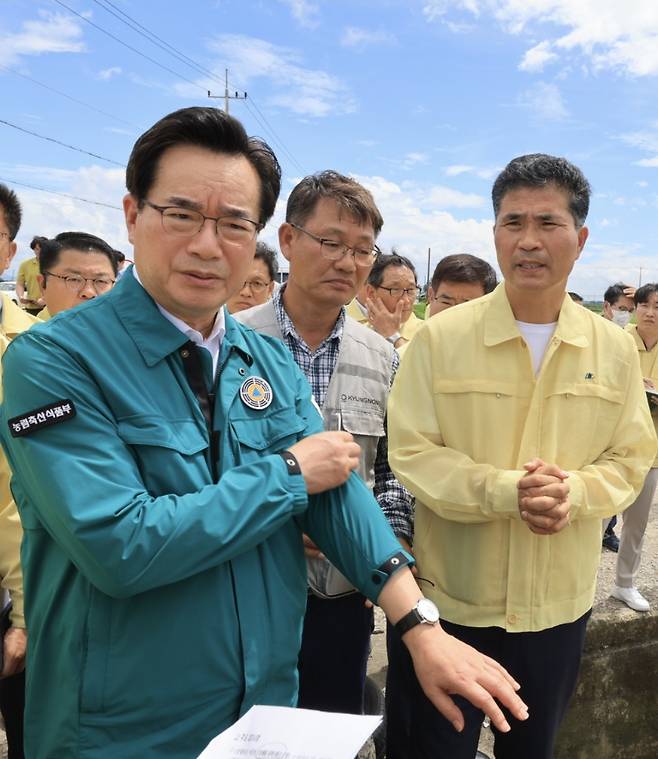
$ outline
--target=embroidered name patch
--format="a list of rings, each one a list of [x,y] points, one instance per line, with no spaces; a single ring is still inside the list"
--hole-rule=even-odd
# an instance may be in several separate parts
[[[31,433],[36,430],[62,422],[72,418],[76,415],[75,407],[72,401],[64,399],[19,416],[15,417],[8,422],[9,427],[12,437],[18,437],[23,436]]]

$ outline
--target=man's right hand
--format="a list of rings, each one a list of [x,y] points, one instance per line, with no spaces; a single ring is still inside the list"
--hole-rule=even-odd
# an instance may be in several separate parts
[[[359,464],[361,450],[358,444],[354,442],[352,435],[343,431],[329,431],[315,434],[303,439],[289,448],[290,452],[296,457],[307,487],[308,494],[314,494],[323,492],[343,484]]]

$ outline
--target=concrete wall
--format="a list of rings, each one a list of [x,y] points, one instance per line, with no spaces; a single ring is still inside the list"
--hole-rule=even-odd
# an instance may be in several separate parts
[[[554,759],[658,759],[658,617],[654,613],[642,614],[616,610],[594,614],[589,624],[578,687],[560,733]]]

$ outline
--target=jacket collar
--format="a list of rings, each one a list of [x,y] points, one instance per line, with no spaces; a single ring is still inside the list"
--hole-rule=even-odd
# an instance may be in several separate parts
[[[519,338],[521,335],[506,294],[504,282],[501,282],[489,297],[489,305],[486,316],[484,332],[484,342],[486,346],[493,346],[511,340]],[[554,337],[561,341],[577,347],[586,347],[591,343],[586,335],[589,331],[588,320],[590,316],[565,293]]]
[[[184,334],[162,315],[153,299],[133,275],[132,266],[124,274],[116,285],[105,297],[111,301],[113,307],[124,327],[131,337],[142,355],[147,366],[153,366],[181,347],[188,341],[188,337]],[[225,320],[226,332],[220,354],[220,362],[232,349],[241,352],[250,365],[253,361],[241,330],[231,316],[225,310]]]

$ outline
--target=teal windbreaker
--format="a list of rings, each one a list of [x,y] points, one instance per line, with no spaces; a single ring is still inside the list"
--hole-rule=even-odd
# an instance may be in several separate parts
[[[216,483],[211,474],[207,425],[189,385],[179,352],[188,339],[161,315],[153,300],[129,272],[111,292],[16,337],[4,357],[4,402],[0,416],[0,434],[14,474],[12,486],[25,531],[22,553],[28,635],[26,753],[28,759],[147,759],[151,758],[190,759],[253,704],[295,705],[297,689],[296,664],[307,590],[301,532],[306,532],[365,595],[375,602],[388,576],[384,564],[401,550],[375,500],[355,474],[339,489],[308,497],[302,476],[290,473],[278,452],[321,428],[322,422],[311,401],[310,388],[284,345],[241,326],[228,315],[220,357],[213,424],[219,435]],[[267,408],[255,409],[243,402],[240,389],[249,376],[266,380],[273,399]]]

